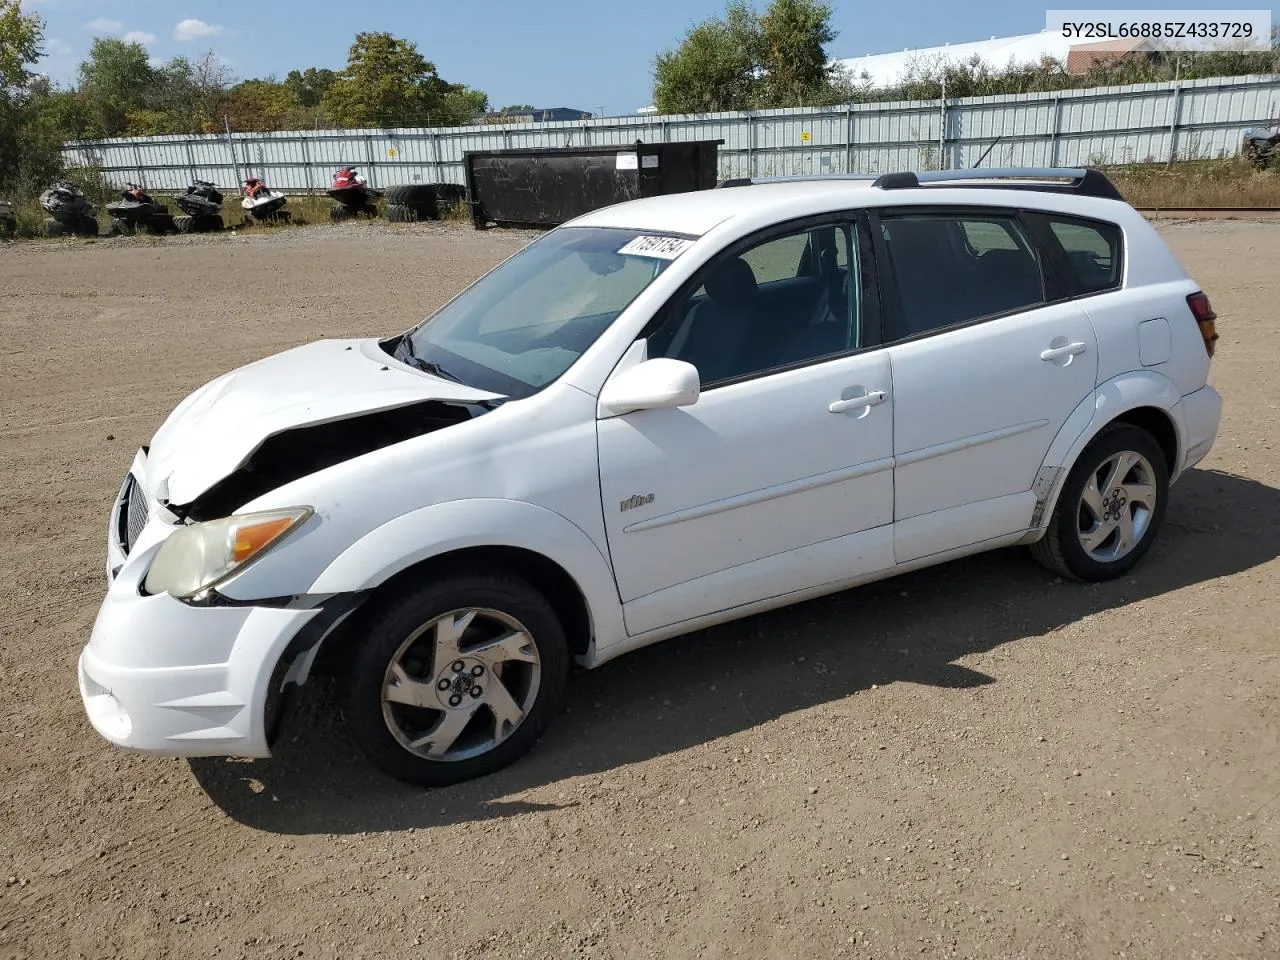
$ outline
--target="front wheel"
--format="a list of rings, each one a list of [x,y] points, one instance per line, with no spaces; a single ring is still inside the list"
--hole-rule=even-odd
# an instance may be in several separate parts
[[[486,775],[507,766],[531,748],[544,731],[562,700],[570,665],[564,630],[548,601],[525,581],[506,575],[477,573],[426,584],[394,599],[365,626],[347,690],[348,715],[353,737],[371,761],[391,777],[423,786],[443,786]]]
[[[1150,433],[1131,425],[1120,425],[1104,430],[1081,455],[1068,476],[1044,537],[1031,547],[1034,556],[1047,567],[1065,577],[1088,581],[1104,581],[1120,576],[1134,567],[1154,542],[1165,513],[1169,487],[1169,471],[1163,452]]]

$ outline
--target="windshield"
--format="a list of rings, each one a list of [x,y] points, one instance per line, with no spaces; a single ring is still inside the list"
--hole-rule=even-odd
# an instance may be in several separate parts
[[[396,342],[395,357],[429,372],[514,399],[530,396],[563,374],[596,340],[614,320],[693,240],[643,231],[564,226],[544,235],[494,270]]]

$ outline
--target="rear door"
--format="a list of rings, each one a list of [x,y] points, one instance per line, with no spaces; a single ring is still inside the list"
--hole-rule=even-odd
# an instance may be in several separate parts
[[[1063,282],[1056,262],[1041,251],[1015,209],[919,207],[880,211],[872,216],[878,268],[888,299],[884,328],[894,383],[895,555],[899,564],[1029,528],[1036,500],[1033,486],[1048,449],[1068,417],[1096,388],[1098,343],[1088,314],[1075,302],[1058,302]]]

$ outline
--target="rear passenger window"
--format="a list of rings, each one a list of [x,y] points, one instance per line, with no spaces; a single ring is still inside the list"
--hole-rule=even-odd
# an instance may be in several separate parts
[[[1044,288],[1038,257],[1016,218],[1006,216],[935,214],[883,215],[880,220],[889,260],[884,279],[896,289],[900,309],[891,322],[888,340],[896,340],[1044,303]]]
[[[1045,216],[1050,228],[1062,247],[1080,292],[1093,293],[1118,288],[1121,280],[1121,231],[1115,224]]]

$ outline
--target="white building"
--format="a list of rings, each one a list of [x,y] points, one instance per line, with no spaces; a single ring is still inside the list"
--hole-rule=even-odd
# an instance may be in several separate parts
[[[943,62],[960,63],[970,61],[976,56],[994,72],[1009,67],[1036,66],[1048,57],[1068,65],[1068,72],[1083,72],[1093,60],[1151,49],[1153,45],[1147,41],[1126,40],[1074,45],[1058,31],[1042,31],[1037,33],[921,48],[905,48],[901,51],[832,60],[833,64],[848,73],[856,84],[879,88],[892,87],[905,81],[912,67],[923,68],[940,66]],[[643,115],[657,113],[656,107],[649,105],[636,112]],[[1068,64],[1068,57],[1073,49],[1078,55]]]
[[[912,65],[939,65],[944,61],[955,63],[970,61],[975,55],[994,71],[1013,66],[1037,65],[1047,57],[1066,61],[1072,43],[1059,32],[1043,31],[1037,33],[972,42],[952,43],[926,48],[906,48],[902,51],[835,60],[834,63],[850,74],[856,83],[865,83],[873,87],[890,87],[903,82]]]

